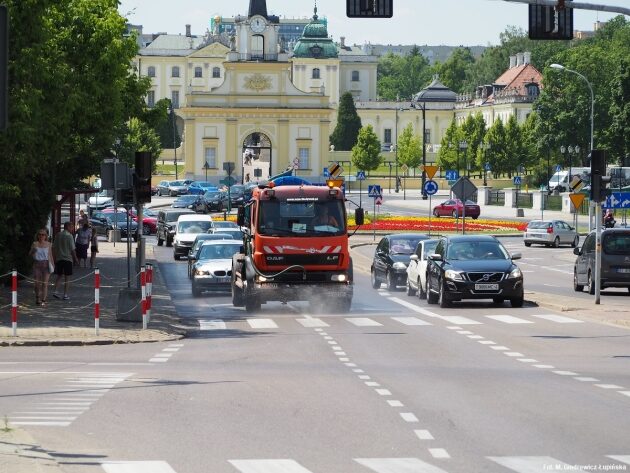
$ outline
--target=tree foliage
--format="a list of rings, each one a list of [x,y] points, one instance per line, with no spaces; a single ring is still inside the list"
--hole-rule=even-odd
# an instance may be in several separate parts
[[[410,168],[417,168],[422,162],[422,140],[420,136],[413,133],[413,128],[410,122],[403,130],[398,139],[398,149],[397,147],[398,160],[400,164],[405,164]]]
[[[334,146],[336,151],[347,151],[351,150],[357,141],[357,137],[361,128],[361,120],[356,110],[353,97],[350,92],[346,92],[341,96],[337,116],[337,123],[333,132],[330,136],[330,143]]]
[[[390,53],[382,57],[379,61],[377,72],[377,92],[380,99],[393,101],[396,100],[410,100],[412,96],[420,91],[430,80],[433,72],[427,59],[423,56],[418,48],[414,47],[406,56],[400,56]]]
[[[360,170],[367,171],[371,171],[376,169],[382,164],[383,159],[380,153],[381,151],[381,144],[371,125],[367,125],[359,131],[357,142],[352,149],[351,158],[353,166]]]

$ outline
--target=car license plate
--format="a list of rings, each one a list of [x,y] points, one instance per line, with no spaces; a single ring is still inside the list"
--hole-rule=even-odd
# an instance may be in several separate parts
[[[619,273],[630,273],[630,268],[618,268],[617,271]]]
[[[500,288],[498,284],[475,284],[475,290],[478,291],[496,291]]]

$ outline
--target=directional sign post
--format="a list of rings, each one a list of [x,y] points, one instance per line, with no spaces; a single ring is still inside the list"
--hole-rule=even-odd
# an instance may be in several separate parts
[[[359,204],[359,208],[362,208],[362,181],[366,179],[365,172],[363,171],[358,171],[356,177],[356,178],[359,182],[359,197],[360,201]]]
[[[330,177],[330,173],[328,167],[324,167],[323,170],[323,177],[328,178]]]
[[[461,200],[463,204],[462,223],[462,234],[465,234],[466,201],[477,191],[477,187],[470,181],[468,177],[464,176],[457,180],[457,182],[450,188],[455,195],[455,196]]]
[[[522,179],[520,175],[518,175],[513,177],[513,183],[516,187],[516,202],[517,216],[519,215],[518,212],[519,212],[518,207],[519,209],[519,196]]]
[[[429,225],[429,235],[431,234],[431,230],[432,202],[432,196],[437,192],[439,187],[437,183],[429,178],[425,183],[423,190],[424,194],[429,196],[429,207],[428,211]]]
[[[406,164],[402,164],[402,165],[400,168],[403,173],[404,179],[405,177],[403,184],[403,200],[406,200],[406,186],[407,176],[407,172],[409,168]]]
[[[445,174],[445,177],[447,181],[457,181],[458,177],[459,179],[459,175],[458,171],[454,170],[447,170]]]
[[[602,204],[603,208],[622,209],[630,209],[630,192],[612,192],[605,200]]]

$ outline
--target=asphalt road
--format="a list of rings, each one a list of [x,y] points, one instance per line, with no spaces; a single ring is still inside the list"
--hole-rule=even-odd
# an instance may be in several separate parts
[[[231,306],[229,294],[192,298],[184,261],[174,262],[171,248],[155,247],[155,254],[179,313],[199,321],[199,330],[191,337],[176,343],[88,347],[54,347],[3,349],[0,365],[0,415],[27,428],[62,465],[66,473],[228,473],[351,473],[522,472],[567,471],[575,466],[630,467],[630,379],[629,330],[597,324],[535,307],[514,308],[474,300],[444,310],[399,291],[373,290],[360,261],[369,259],[373,246],[357,248],[356,294],[350,314],[311,315],[307,304],[267,304],[253,316]],[[526,286],[567,292],[569,249],[523,248],[519,239],[505,239],[506,246],[523,252]]]

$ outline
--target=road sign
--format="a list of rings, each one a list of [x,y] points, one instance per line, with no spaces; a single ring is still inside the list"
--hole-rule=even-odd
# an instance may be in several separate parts
[[[371,197],[375,198],[382,195],[382,190],[380,185],[369,185],[368,188],[368,196]]]
[[[358,171],[356,177],[357,180],[361,181],[366,179],[365,172],[363,171]]]
[[[489,162],[486,162],[484,166],[485,171],[491,171],[491,166]]]
[[[400,168],[403,173],[406,173],[407,172],[409,168],[406,164],[402,164]]]
[[[336,178],[337,177],[343,173],[343,169],[340,164],[335,162],[329,166],[328,169],[329,173],[332,178]]]
[[[383,199],[382,195],[380,195],[376,197],[374,202],[376,206],[377,205],[382,205]]]
[[[329,172],[328,167],[324,167],[323,170],[323,176],[327,178],[330,177],[330,173]]]
[[[458,179],[456,183],[451,187],[452,192],[456,195],[457,198],[463,201],[467,200],[477,191],[477,187],[466,177],[461,177],[463,178]]]
[[[555,168],[555,172],[560,172],[562,169],[561,165],[559,164],[557,164]]]
[[[585,184],[583,180],[578,176],[573,176],[573,177],[569,185],[570,190],[573,192],[578,192],[583,188]]]
[[[232,162],[224,162],[223,165],[223,170],[229,175],[231,175],[234,170],[235,166],[236,165]]]
[[[232,186],[236,181],[235,177],[229,176],[222,179],[220,180],[220,184],[221,183],[228,186]]]
[[[459,177],[458,171],[454,170],[447,170],[445,174],[446,179],[449,181],[456,181]]]
[[[436,194],[439,188],[438,184],[434,181],[432,180],[428,180],[425,182],[424,189],[424,193],[428,195],[432,195]]]
[[[578,209],[581,205],[585,197],[585,194],[579,193],[575,194],[571,194],[569,195],[571,202],[572,202],[575,209]]]
[[[434,165],[424,165],[424,170],[428,179],[433,179],[439,167]]]
[[[604,208],[609,208],[630,209],[630,192],[612,192],[611,195],[607,196],[605,201],[602,204]]]
[[[521,176],[514,176],[513,179],[513,184],[517,186],[520,186],[522,182],[522,180]]]

